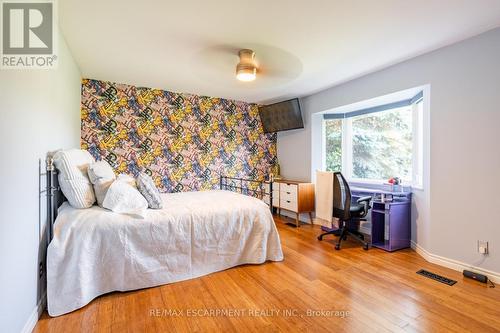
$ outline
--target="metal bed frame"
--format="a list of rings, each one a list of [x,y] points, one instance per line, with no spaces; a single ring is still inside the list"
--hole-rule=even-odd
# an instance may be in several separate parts
[[[236,192],[240,192],[241,194],[253,196],[258,198],[263,199],[265,195],[269,196],[269,207],[272,214],[273,212],[273,181],[262,181],[250,179],[240,178],[225,176],[221,175],[219,182],[219,188],[222,190],[226,190]],[[256,188],[245,187],[244,184],[257,184]],[[265,191],[264,184],[269,184],[269,192]]]
[[[40,200],[45,194],[46,198],[46,226],[47,246],[53,238],[53,227],[58,213],[58,209],[66,199],[63,194],[59,185],[58,178],[58,172],[53,163],[52,155],[49,154],[46,159],[45,164],[45,173],[42,169],[42,161],[39,159],[39,196]],[[42,181],[45,177],[45,189],[42,190]],[[41,212],[41,204],[39,210]]]
[[[44,195],[46,196],[46,230],[47,246],[53,238],[54,225],[57,215],[58,209],[66,199],[63,194],[59,185],[58,178],[58,172],[53,163],[53,158],[50,153],[45,160],[45,173],[42,169],[42,161],[39,159],[39,220],[41,217],[41,200]],[[273,212],[273,182],[225,176],[221,175],[219,182],[219,189],[237,192],[242,194],[256,197],[263,200],[265,195],[269,197],[269,207],[272,214]],[[269,192],[267,192],[263,184],[269,184]],[[45,179],[45,189],[42,189],[42,183],[44,177]],[[256,184],[251,188],[250,184]],[[41,227],[41,220],[38,225]]]

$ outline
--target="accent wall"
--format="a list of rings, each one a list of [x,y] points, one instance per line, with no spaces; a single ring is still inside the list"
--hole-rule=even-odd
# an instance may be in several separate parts
[[[151,176],[162,192],[194,191],[218,188],[220,175],[254,179],[263,179],[276,162],[276,134],[264,134],[258,113],[257,105],[231,100],[171,92],[163,90],[146,88],[89,79],[82,79],[81,113],[81,147],[88,150],[96,159],[106,159],[117,173],[126,173],[136,175],[140,172],[145,172]]]

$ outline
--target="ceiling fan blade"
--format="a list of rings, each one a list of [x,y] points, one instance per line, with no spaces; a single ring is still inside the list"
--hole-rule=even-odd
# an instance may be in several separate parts
[[[239,57],[238,52],[243,49],[249,49],[255,51],[255,62],[257,66],[257,79],[252,83],[252,87],[270,87],[289,82],[297,78],[302,72],[303,68],[302,63],[299,58],[283,49],[268,45],[252,43],[235,43],[233,44],[216,44],[203,49],[195,55],[192,62],[193,66],[190,70],[204,80],[209,80],[214,83],[226,85],[232,85],[237,84],[235,79],[236,71],[236,67],[239,61]],[[243,86],[247,88],[251,85]]]

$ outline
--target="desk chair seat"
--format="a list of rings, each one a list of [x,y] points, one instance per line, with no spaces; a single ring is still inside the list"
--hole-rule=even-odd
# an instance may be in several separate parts
[[[351,204],[350,211],[351,217],[362,217],[362,216],[364,213],[364,209],[365,209],[364,205],[358,204]]]
[[[351,217],[362,217],[364,213],[364,209],[365,209],[364,205],[358,204],[352,204],[350,208],[350,213]],[[342,211],[337,211],[337,215],[341,214],[344,212]],[[336,211],[334,208],[334,217],[336,212]]]
[[[355,203],[351,203],[351,193],[348,183],[340,172],[335,172],[333,179],[333,217],[339,218],[339,229],[324,233],[318,236],[318,240],[322,240],[323,236],[331,234],[339,236],[335,249],[340,250],[342,240],[346,240],[348,235],[352,236],[363,244],[363,248],[367,251],[369,246],[367,242],[365,242],[364,235],[357,231],[357,227],[359,226],[359,221],[365,221],[365,218],[370,208],[371,196],[359,198]]]

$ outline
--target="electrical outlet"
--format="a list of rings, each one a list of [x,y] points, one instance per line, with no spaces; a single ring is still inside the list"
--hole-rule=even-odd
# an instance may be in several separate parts
[[[478,246],[477,248],[479,253],[485,255],[489,253],[489,246],[488,241],[484,241],[478,240]]]

